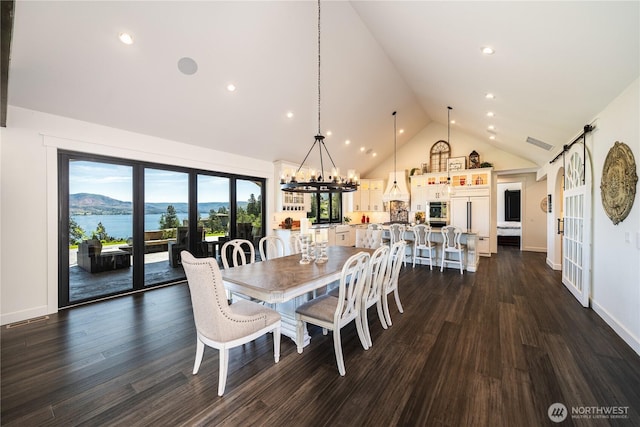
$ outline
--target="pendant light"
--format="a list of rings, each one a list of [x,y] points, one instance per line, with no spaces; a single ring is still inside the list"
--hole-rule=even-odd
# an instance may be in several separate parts
[[[358,186],[355,174],[351,174],[346,178],[338,176],[338,170],[324,142],[324,137],[321,133],[321,48],[321,42],[320,19],[321,15],[320,0],[318,0],[318,77],[318,130],[313,143],[307,154],[295,173],[290,178],[289,183],[281,179],[281,191],[300,193],[316,193],[320,192],[337,193],[351,192],[356,191]],[[296,177],[304,165],[307,159],[317,145],[320,159],[320,169],[317,175],[311,174],[306,181],[297,181]],[[333,176],[329,176],[327,180],[324,175],[323,149],[331,162],[333,169]]]
[[[397,200],[401,193],[401,191],[397,184],[397,165],[396,167],[397,161],[397,130],[396,125],[397,117],[397,113],[395,110],[392,114],[394,122],[394,182],[392,187],[389,192],[389,196],[390,200]]]

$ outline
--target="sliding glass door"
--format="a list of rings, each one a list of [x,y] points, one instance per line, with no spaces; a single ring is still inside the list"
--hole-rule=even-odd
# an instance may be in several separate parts
[[[189,173],[151,168],[144,168],[144,238],[142,243],[144,247],[144,285],[148,286],[184,278],[184,273],[180,265],[180,251],[188,249],[189,189]],[[201,241],[201,237],[195,236]]]
[[[66,298],[70,304],[89,299],[97,299],[111,294],[133,290],[132,261],[131,253],[128,249],[133,233],[132,209],[133,193],[132,166],[79,159],[71,157],[66,165],[68,169],[68,192],[65,200],[67,207],[67,220],[63,223],[67,229],[61,236],[61,259],[65,259],[65,270],[68,282],[68,291]]]
[[[183,281],[185,277],[180,260],[180,252],[186,249],[198,257],[219,255],[220,243],[230,238],[243,237],[257,244],[264,232],[264,209],[265,179],[233,175],[137,161],[61,151],[58,156],[59,184],[59,294],[59,307],[62,308],[115,295],[144,290],[149,287]]]

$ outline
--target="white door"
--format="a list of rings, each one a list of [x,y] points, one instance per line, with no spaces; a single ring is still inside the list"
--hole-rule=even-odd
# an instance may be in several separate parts
[[[565,165],[564,192],[564,227],[562,252],[562,282],[585,308],[589,306],[590,288],[591,234],[591,194],[590,190],[592,183],[590,160],[587,152],[587,164],[586,171],[583,161],[583,145],[575,144],[573,148],[567,152],[565,156],[568,160]]]

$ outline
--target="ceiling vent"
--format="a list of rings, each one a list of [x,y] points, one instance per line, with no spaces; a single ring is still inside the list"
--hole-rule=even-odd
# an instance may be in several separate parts
[[[531,137],[527,137],[526,142],[527,142],[534,145],[547,151],[550,151],[553,147],[553,146],[549,144]]]

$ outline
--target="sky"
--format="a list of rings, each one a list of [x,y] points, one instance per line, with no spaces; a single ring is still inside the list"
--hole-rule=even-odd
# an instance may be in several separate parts
[[[132,174],[133,170],[131,166],[85,161],[72,161],[69,165],[69,194],[84,193],[101,194],[122,201],[132,202]],[[167,202],[176,203],[188,203],[188,177],[187,173],[155,169],[145,169],[145,201],[151,203]],[[229,202],[229,182],[227,178],[204,175],[198,175],[198,202]],[[260,192],[258,185],[251,181],[237,180],[238,201],[247,201],[252,193],[257,197]]]

